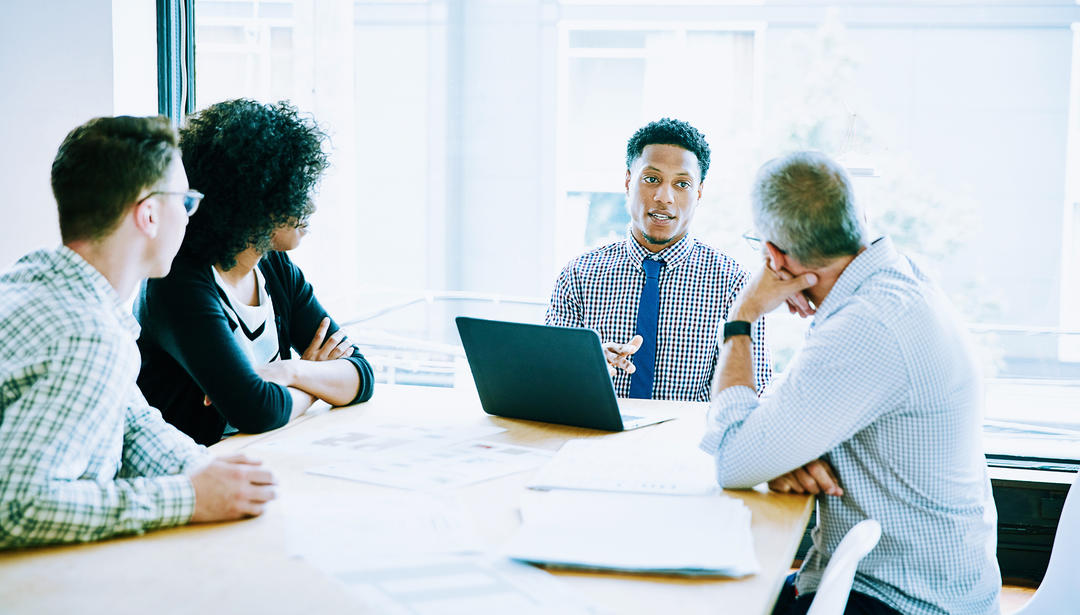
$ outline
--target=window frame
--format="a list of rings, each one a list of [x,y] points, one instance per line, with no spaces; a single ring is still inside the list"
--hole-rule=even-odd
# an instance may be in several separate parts
[[[179,125],[184,116],[195,111],[195,84],[194,61],[195,53],[194,30],[190,25],[194,23],[194,0],[156,0],[157,26],[157,63],[158,113],[171,119],[174,125]]]

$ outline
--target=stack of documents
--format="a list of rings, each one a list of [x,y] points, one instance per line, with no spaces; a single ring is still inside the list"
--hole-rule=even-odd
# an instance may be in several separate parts
[[[741,501],[723,496],[672,496],[580,491],[553,491],[548,493],[534,493],[523,499],[523,525],[518,533],[503,549],[511,559],[559,567],[598,569],[627,572],[698,576],[742,576],[756,573],[759,569],[752,542],[750,512]]]
[[[721,489],[717,486],[713,460],[691,443],[681,446],[637,440],[607,440],[579,439],[566,442],[553,459],[539,471],[528,486],[533,489],[568,489],[680,495],[707,495],[720,493]]]

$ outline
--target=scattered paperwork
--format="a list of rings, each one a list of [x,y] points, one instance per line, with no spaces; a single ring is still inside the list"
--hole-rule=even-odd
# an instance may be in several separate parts
[[[279,503],[285,519],[287,552],[340,582],[362,608],[357,611],[391,615],[468,615],[511,613],[525,615],[586,615],[591,612],[577,595],[551,574],[519,563],[485,554],[466,509],[458,497],[416,493],[358,498],[346,492],[329,492],[319,499],[283,497]]]
[[[489,425],[464,425],[449,423],[427,423],[420,425],[392,422],[360,426],[333,433],[317,433],[299,437],[278,438],[254,443],[251,448],[269,450],[329,461],[345,461],[366,459],[372,456],[403,451],[431,451],[454,443],[485,437],[504,432],[505,428]]]
[[[390,495],[377,496],[367,493],[358,495],[348,490],[323,492],[318,498],[292,498],[286,493],[277,503],[285,520],[286,549],[290,556],[299,557],[334,568],[364,562],[380,562],[391,556],[461,553],[478,553],[481,544],[469,515],[457,497],[417,493],[394,492]]]
[[[546,493],[533,493],[522,499],[523,526],[504,547],[504,552],[513,559],[558,567],[609,570],[623,572],[694,576],[743,576],[756,573],[759,569],[753,546],[750,511],[741,501],[724,496],[672,496],[576,491],[553,491]]]
[[[533,489],[567,489],[680,495],[707,495],[721,493],[716,481],[713,459],[693,445],[679,446],[646,440],[617,440],[576,439],[566,442],[552,460],[536,474],[528,486]]]
[[[545,450],[485,441],[461,442],[433,450],[406,450],[388,453],[359,462],[332,463],[307,469],[310,473],[399,488],[428,491],[435,490],[448,490],[538,467],[549,461],[553,453]]]

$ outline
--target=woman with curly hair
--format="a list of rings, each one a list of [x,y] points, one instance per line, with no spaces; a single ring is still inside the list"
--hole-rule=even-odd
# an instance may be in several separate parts
[[[142,329],[138,343],[143,360],[138,382],[149,402],[160,409],[165,419],[202,444],[212,444],[231,432],[257,433],[280,427],[306,410],[318,398],[336,406],[366,401],[373,394],[372,368],[314,297],[312,287],[285,253],[299,245],[314,209],[310,196],[329,162],[321,146],[326,137],[315,124],[285,102],[269,105],[242,99],[218,103],[188,118],[179,142],[190,183],[206,194],[201,208],[190,220],[184,241],[168,277],[148,281],[134,307]]]

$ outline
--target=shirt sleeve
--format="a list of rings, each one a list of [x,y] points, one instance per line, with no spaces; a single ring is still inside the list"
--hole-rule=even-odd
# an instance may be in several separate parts
[[[194,488],[186,475],[163,475],[137,476],[135,465],[119,477],[123,440],[128,438],[124,411],[133,382],[123,383],[124,350],[110,337],[87,332],[48,349],[48,359],[33,368],[33,380],[24,394],[4,409],[0,434],[0,548],[56,543],[89,541],[187,523],[194,510]],[[199,450],[190,441],[168,437],[159,441],[158,452],[171,459],[190,459]]]
[[[557,278],[545,316],[545,324],[553,326],[576,327],[585,327],[584,320],[578,294],[574,282],[572,263],[564,268]]]
[[[879,416],[902,403],[905,395],[907,376],[899,345],[884,323],[853,310],[833,315],[814,331],[769,395],[759,399],[749,387],[737,386],[722,390],[713,398],[701,449],[715,457],[718,483],[725,488],[748,488],[791,471],[824,455],[859,432]]]
[[[140,393],[135,393],[136,399],[128,406],[126,414],[124,440],[120,477],[151,476],[162,476],[182,474],[207,461],[206,448],[197,444],[189,437],[164,421],[158,411],[147,404]]]
[[[292,398],[285,386],[265,380],[258,375],[248,357],[234,340],[228,321],[218,301],[216,287],[210,275],[199,276],[191,269],[176,269],[167,278],[149,280],[145,292],[145,308],[139,311],[143,337],[159,346],[179,364],[212,402],[215,409],[233,426],[244,433],[260,433],[280,427],[288,422],[292,412]]]
[[[302,272],[284,253],[279,253],[283,265],[284,273],[283,279],[287,287],[287,293],[291,300],[291,310],[290,321],[287,326],[294,350],[301,354],[311,342],[320,322],[329,315],[315,296],[312,285],[307,281]],[[367,360],[354,345],[352,355],[342,358],[353,364],[357,371],[359,382],[357,393],[350,405],[367,401],[372,397],[374,390],[374,370]],[[341,328],[332,318],[327,336],[334,334]]]

